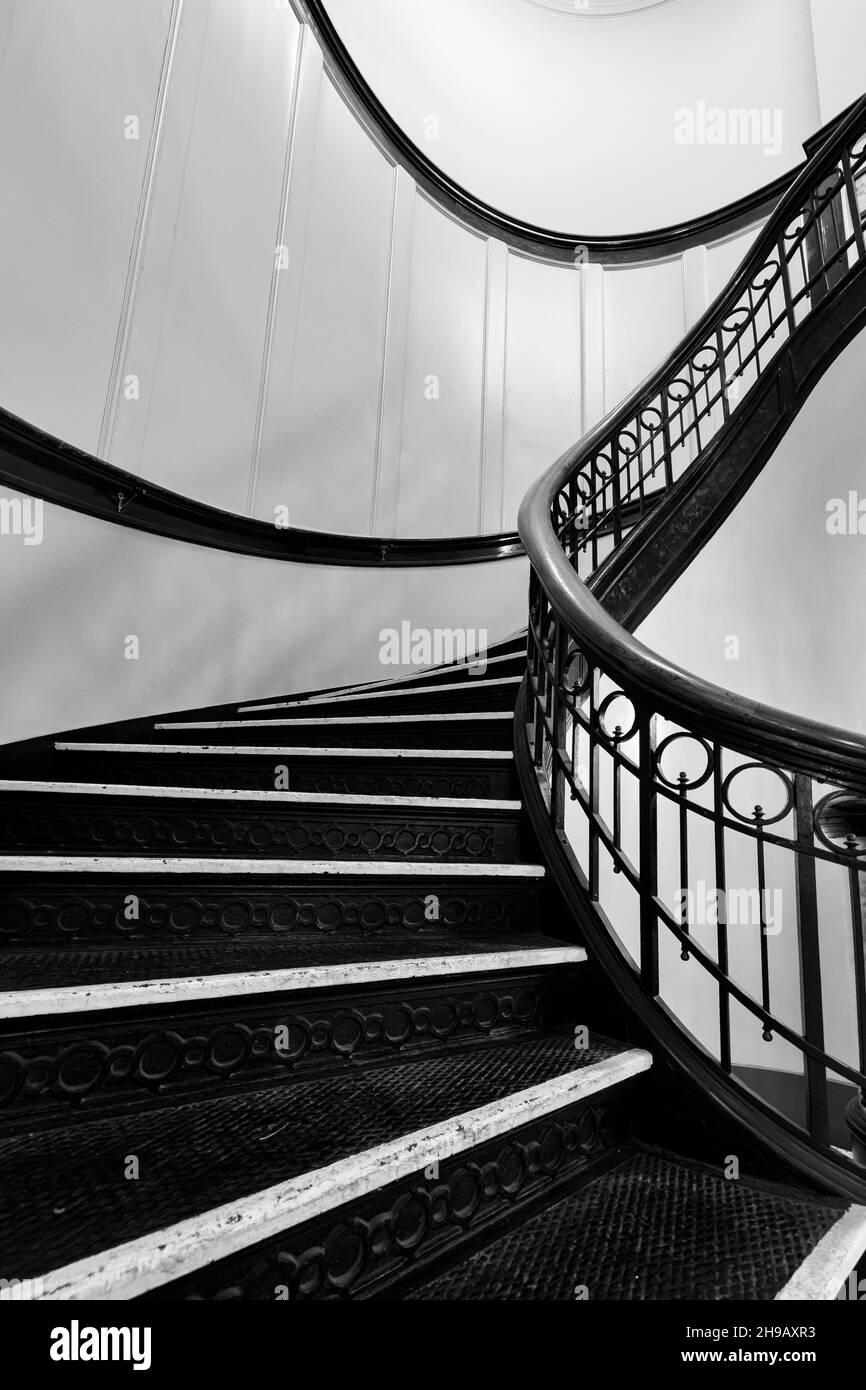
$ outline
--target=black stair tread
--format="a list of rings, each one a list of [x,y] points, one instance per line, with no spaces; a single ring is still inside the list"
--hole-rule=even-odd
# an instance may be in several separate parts
[[[399,938],[381,938],[360,934],[355,937],[321,933],[314,937],[293,933],[276,943],[233,942],[144,947],[129,945],[123,948],[50,950],[37,948],[0,951],[0,990],[54,988],[86,984],[224,974],[246,971],[272,970],[444,956],[485,955],[560,947],[564,943],[540,934],[501,936],[422,932]]]
[[[639,1147],[614,1168],[404,1295],[412,1300],[575,1300],[580,1297],[593,1301],[722,1300],[771,1301],[846,1209],[846,1202],[746,1179],[726,1180],[719,1170]]]
[[[132,1114],[128,1112],[0,1140],[0,1221],[3,1266],[17,1277],[35,1276],[239,1198],[532,1087],[629,1051],[625,1046],[595,1036],[585,1051],[575,1051],[572,1034],[514,1043],[494,1043],[462,1053],[427,1059],[399,1060],[382,1067],[213,1098]],[[139,1158],[139,1178],[126,1180],[123,1168],[129,1155]]]

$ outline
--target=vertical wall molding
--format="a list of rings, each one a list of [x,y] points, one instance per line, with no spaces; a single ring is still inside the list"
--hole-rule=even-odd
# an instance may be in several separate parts
[[[505,463],[505,417],[508,277],[509,253],[505,243],[488,239],[486,260],[485,309],[482,388],[481,452],[478,505],[478,529],[480,533],[503,530],[504,471]]]
[[[287,128],[274,256],[265,325],[264,342],[245,507],[246,515],[252,517],[258,481],[265,413],[269,388],[274,334],[280,279],[283,272],[277,265],[276,248],[286,244],[291,185],[303,58],[309,34],[308,26],[302,23],[299,28],[292,79],[292,90]]]
[[[246,514],[254,516],[261,463],[262,446],[271,381],[271,361],[277,312],[285,316],[290,328],[291,347],[285,390],[289,388],[297,344],[314,176],[320,99],[323,79],[323,55],[308,26],[303,24],[299,41],[295,88],[290,118],[277,245],[286,245],[290,262],[287,268],[273,272],[263,353],[262,374],[251,461]]]
[[[152,125],[143,174],[139,201],[133,233],[127,272],[97,449],[97,456],[110,461],[123,377],[152,209],[167,109],[185,0],[172,0]]]
[[[580,416],[582,424],[582,434],[587,434],[606,414],[605,377],[604,269],[600,264],[582,264],[577,272],[580,278],[580,330],[581,384]]]
[[[686,249],[682,257],[684,328],[687,333],[707,309],[709,301],[707,250],[703,245]]]
[[[408,344],[415,211],[417,192],[415,182],[401,166],[395,166],[394,199],[392,213],[388,284],[382,355],[382,365],[376,448],[371,500],[370,525],[371,534],[389,536],[396,534],[405,393],[405,373]]]

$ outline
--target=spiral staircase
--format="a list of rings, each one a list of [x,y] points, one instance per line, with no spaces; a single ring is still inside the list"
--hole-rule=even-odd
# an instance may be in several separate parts
[[[528,630],[489,650],[485,669],[460,661],[403,678],[81,729],[0,749],[0,1276],[35,1281],[42,1299],[252,1300],[385,1299],[753,1300],[834,1299],[866,1249],[866,959],[861,908],[866,740],[739,699],[665,663],[629,635],[737,506],[834,355],[866,324],[866,100],[846,114],[794,181],[726,290],[658,371],[533,487],[519,523],[531,570]],[[725,835],[739,833],[756,852],[756,888],[766,888],[764,850],[788,853],[796,879],[803,1016],[799,1029],[776,1008],[771,960],[763,950],[757,995],[730,968],[724,921],[712,949],[660,899],[661,819],[674,808],[676,875],[688,886],[690,835],[699,817],[715,834],[717,883],[725,885]],[[835,1056],[824,1039],[818,863],[831,863],[850,880],[859,1055]],[[782,1035],[803,1058],[804,1115],[786,1117],[748,1089],[733,1062],[731,1003],[765,1036]],[[714,984],[719,1015],[712,1045],[691,1036],[662,989],[667,942]],[[777,819],[737,812],[730,784],[748,760],[781,779],[787,802]],[[611,873],[632,889],[639,909],[638,944],[628,951],[607,910]],[[694,779],[665,761],[675,738],[703,748],[707,771]],[[850,1088],[845,1141],[832,1130],[827,1095],[833,1078]],[[606,719],[615,700],[631,709],[626,726]]]

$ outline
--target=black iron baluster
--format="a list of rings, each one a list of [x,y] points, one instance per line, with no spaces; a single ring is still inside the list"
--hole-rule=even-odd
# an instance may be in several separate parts
[[[719,968],[727,980],[729,972],[725,837],[723,820],[724,816],[722,748],[717,744],[713,748],[714,763],[713,786],[715,880],[718,906],[717,923],[717,952]],[[720,1064],[727,1073],[731,1072],[732,1060],[731,1039],[730,996],[724,984],[719,982],[719,1024]]]
[[[688,831],[687,774],[682,770],[678,776],[679,861],[680,865],[680,925],[688,936],[690,927],[687,908],[689,880]],[[687,962],[690,958],[690,953],[686,945],[682,942],[681,959]]]
[[[816,1048],[824,1050],[824,1028],[816,868],[814,856],[814,816],[811,781],[807,775],[796,773],[795,778],[796,872],[797,923],[798,930],[804,1038]],[[804,1059],[809,1130],[816,1142],[825,1145],[829,1143],[828,1095],[826,1066],[805,1054]]]
[[[854,975],[860,1072],[866,1073],[866,945],[864,945],[864,934],[860,878],[861,870],[855,860],[850,866],[849,875],[854,961]],[[854,834],[847,836],[846,847],[852,855],[856,854],[858,846]]]
[[[766,872],[765,871],[765,850],[763,832],[764,811],[759,803],[754,809],[754,819],[757,832],[756,841],[757,874],[758,884],[758,914],[761,974],[762,1005],[766,1012],[770,1013],[770,988],[768,943],[765,912]],[[773,1035],[768,1023],[765,1022],[762,1034],[764,1040],[769,1042],[773,1040]]]
[[[655,716],[646,709],[636,707],[639,748],[639,872],[640,916],[640,958],[641,982],[645,994],[654,999],[659,992],[658,914],[656,904],[658,889],[657,800],[655,781],[655,753],[656,743]]]

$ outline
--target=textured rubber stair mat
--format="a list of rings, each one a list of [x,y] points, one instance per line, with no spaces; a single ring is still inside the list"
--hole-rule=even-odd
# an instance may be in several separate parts
[[[358,963],[477,955],[486,957],[515,952],[562,948],[565,943],[539,935],[516,934],[505,938],[489,935],[420,933],[402,938],[378,938],[361,934],[353,938],[321,933],[318,937],[290,935],[276,943],[216,943],[212,945],[181,945],[105,949],[0,951],[0,990],[57,988],[111,982],[214,975],[257,971],[349,966]]]
[[[846,1202],[747,1179],[727,1180],[719,1171],[665,1154],[638,1148],[623,1163],[405,1295],[414,1300],[762,1301],[772,1300],[848,1206]]]
[[[0,1142],[0,1247],[4,1268],[17,1277],[35,1276],[310,1171],[630,1050],[600,1037],[579,1053],[570,1034],[511,1045],[497,1044],[453,1056],[399,1062],[361,1074],[293,1081],[284,1086],[106,1118],[8,1138]],[[138,1178],[128,1178],[131,1157],[137,1159]]]

